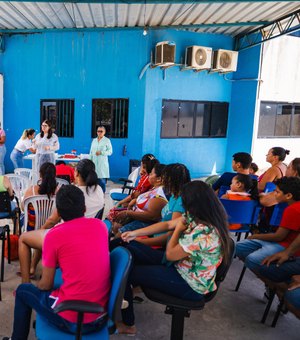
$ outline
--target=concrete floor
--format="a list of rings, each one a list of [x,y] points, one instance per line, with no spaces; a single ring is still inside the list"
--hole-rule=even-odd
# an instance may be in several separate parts
[[[184,339],[195,340],[203,339],[208,340],[223,340],[232,339],[251,340],[255,339],[274,340],[296,340],[300,339],[300,322],[290,313],[281,316],[278,321],[276,328],[271,328],[270,326],[276,307],[276,303],[273,304],[269,317],[265,325],[259,323],[265,307],[266,300],[263,298],[264,286],[251,272],[247,271],[241,286],[239,292],[234,292],[234,288],[238,277],[242,267],[242,263],[238,260],[234,259],[233,263],[224,282],[223,282],[217,295],[212,301],[207,304],[204,310],[192,312],[190,318],[186,318],[185,323]],[[137,335],[132,338],[137,340],[148,339],[150,340],[169,339],[170,333],[171,319],[170,315],[164,314],[164,307],[158,304],[148,301],[145,297],[145,303],[135,305],[136,325],[138,330]],[[11,332],[13,317],[14,298],[13,293],[20,281],[16,274],[19,269],[18,261],[15,261],[10,264],[5,263],[5,282],[1,283],[2,289],[2,300],[0,303],[0,339],[4,336],[9,336]],[[128,339],[128,337],[123,335],[113,335],[111,339]],[[29,340],[35,339],[33,330],[30,335]],[[140,296],[144,297],[141,292]]]

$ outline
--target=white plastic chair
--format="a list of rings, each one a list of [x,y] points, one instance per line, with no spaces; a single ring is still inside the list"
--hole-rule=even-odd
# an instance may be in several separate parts
[[[26,168],[16,168],[15,170],[14,168],[14,173],[20,175],[24,176],[28,178],[30,182],[31,185],[32,181],[32,169]]]
[[[122,194],[126,197],[135,186],[136,188],[138,178],[140,173],[140,167],[138,167],[132,171],[129,175],[128,177],[128,181],[125,180],[127,179],[119,179],[124,182],[125,182],[123,186],[119,188],[115,188],[111,189],[109,193],[110,201],[109,206],[112,207],[113,207],[115,201],[114,200],[112,197],[112,194],[118,193]]]
[[[40,229],[41,227],[52,213],[56,206],[55,203],[55,196],[53,196],[49,199],[47,195],[37,195],[35,196],[29,197],[24,200],[24,230],[25,232],[27,227],[28,221],[28,207],[30,203],[32,204],[35,212],[35,229]]]
[[[64,185],[69,185],[70,183],[66,180],[65,179],[56,177],[56,182],[57,182],[59,187],[63,186]]]
[[[18,198],[19,202],[21,202],[25,192],[30,185],[30,183],[29,178],[19,174],[6,174],[5,176],[9,178],[10,181],[16,197]]]

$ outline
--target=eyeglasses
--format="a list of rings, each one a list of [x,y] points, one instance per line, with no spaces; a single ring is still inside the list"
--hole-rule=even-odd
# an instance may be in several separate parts
[[[40,126],[44,127],[48,127],[48,125],[47,124],[43,124]]]
[[[97,130],[98,133],[103,133],[105,131],[101,130]]]

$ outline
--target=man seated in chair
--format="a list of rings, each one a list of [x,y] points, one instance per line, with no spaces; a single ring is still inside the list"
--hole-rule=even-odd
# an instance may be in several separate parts
[[[242,174],[249,175],[250,173],[249,171],[252,160],[252,158],[250,154],[245,152],[240,152],[233,154],[232,164],[232,168],[234,172],[227,172],[223,173],[219,179],[212,185],[213,190],[217,193],[219,197],[226,193],[227,190],[229,190],[231,183],[232,179],[238,174]],[[256,179],[255,175],[251,175],[251,178],[255,180]]]
[[[58,213],[65,222],[58,225],[48,231],[43,244],[43,260],[42,277],[35,287],[32,283],[20,284],[16,291],[13,331],[11,339],[16,340],[27,339],[29,333],[32,308],[51,324],[67,332],[75,333],[76,329],[77,313],[68,311],[57,314],[54,313],[53,308],[65,300],[83,300],[98,303],[106,309],[110,290],[110,266],[108,244],[108,233],[105,224],[97,219],[84,217],[85,205],[83,192],[78,187],[67,185],[61,188],[56,196],[56,205]],[[96,331],[105,323],[99,314],[85,314],[84,318],[83,333]],[[62,272],[63,284],[58,288],[52,291],[56,268],[58,264]],[[2,339],[10,339],[6,337]]]
[[[288,204],[288,206],[284,211],[279,227],[275,233],[259,234],[254,234],[246,239],[236,244],[236,255],[245,262],[245,266],[251,270],[257,272],[262,265],[261,262],[268,256],[284,250],[289,247],[294,240],[300,235],[300,178],[294,177],[284,177],[277,180],[275,193],[277,202],[279,203],[284,202]],[[296,256],[300,256],[300,252],[296,252]]]
[[[290,310],[300,319],[300,257],[295,257],[294,255],[300,252],[300,234],[290,245],[289,247],[277,253],[267,257],[262,262],[262,264],[253,270],[265,283],[275,290],[280,295],[284,294],[285,302],[289,310]]]

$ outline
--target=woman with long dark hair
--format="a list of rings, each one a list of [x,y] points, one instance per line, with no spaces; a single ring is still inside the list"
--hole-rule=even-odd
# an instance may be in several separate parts
[[[133,253],[134,263],[129,276],[124,298],[129,304],[128,308],[122,310],[122,323],[118,324],[119,333],[135,334],[132,288],[131,286],[142,286],[152,288],[164,293],[188,300],[199,301],[203,299],[204,295],[216,289],[215,279],[217,268],[222,261],[229,262],[229,239],[226,212],[212,189],[205,183],[201,181],[193,181],[186,184],[183,188],[181,196],[185,212],[184,216],[170,222],[170,228],[174,231],[168,243],[165,254],[168,265],[158,263],[164,260],[163,253],[158,259],[156,264],[139,262],[139,252],[135,252],[134,245],[128,244],[127,249]]]
[[[42,122],[41,131],[36,137],[33,141],[33,145],[36,150],[36,168],[38,172],[43,163],[49,162],[55,164],[55,152],[60,148],[59,141],[57,135],[53,133],[51,121],[47,120]]]
[[[35,134],[35,130],[31,128],[29,129],[25,129],[20,139],[19,139],[10,155],[10,158],[13,164],[15,169],[18,168],[23,168],[24,166],[23,158],[24,154],[27,150],[29,150],[33,153],[35,153],[35,149],[33,148],[32,141],[34,138]]]

